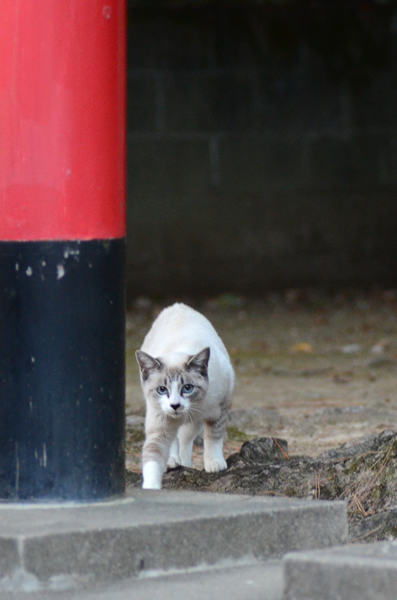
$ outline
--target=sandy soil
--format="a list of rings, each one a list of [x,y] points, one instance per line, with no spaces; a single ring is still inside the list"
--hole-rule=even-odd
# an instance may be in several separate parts
[[[342,292],[331,296],[311,291],[289,291],[258,300],[250,300],[229,295],[201,302],[187,301],[207,316],[220,334],[229,350],[236,370],[236,384],[228,440],[225,445],[226,455],[238,450],[243,440],[264,435],[288,440],[290,454],[304,454],[315,456],[326,450],[369,433],[390,429],[397,430],[397,293],[392,290],[372,293]],[[165,304],[158,304],[140,297],[132,306],[127,319],[127,422],[144,415],[144,405],[134,353],[139,347],[154,318]],[[139,470],[139,451],[141,439],[127,445],[127,467]],[[196,449],[194,465],[201,469],[200,449]]]

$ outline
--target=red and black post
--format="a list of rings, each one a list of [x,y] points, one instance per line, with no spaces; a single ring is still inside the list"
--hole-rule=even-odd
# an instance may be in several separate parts
[[[94,501],[120,495],[124,490],[125,290],[125,0],[39,0],[3,0],[0,23],[0,229],[0,501]]]

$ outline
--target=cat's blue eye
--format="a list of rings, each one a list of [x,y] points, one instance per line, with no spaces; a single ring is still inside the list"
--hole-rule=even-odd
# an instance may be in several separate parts
[[[156,391],[159,395],[163,395],[168,394],[168,390],[167,387],[163,386],[159,386]]]
[[[182,393],[190,394],[193,391],[194,387],[192,384],[184,384],[182,388]]]

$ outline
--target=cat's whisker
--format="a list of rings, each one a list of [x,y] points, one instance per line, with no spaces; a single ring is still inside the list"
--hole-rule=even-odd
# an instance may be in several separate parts
[[[188,410],[186,414],[186,416],[188,416],[192,425],[194,425],[194,420],[190,412],[190,410]]]
[[[188,411],[190,414],[197,415],[200,417],[203,417],[203,411],[198,408],[194,407],[190,407]]]
[[[189,407],[189,410],[193,412],[195,411],[198,412],[202,413],[203,411],[202,407],[191,404]]]

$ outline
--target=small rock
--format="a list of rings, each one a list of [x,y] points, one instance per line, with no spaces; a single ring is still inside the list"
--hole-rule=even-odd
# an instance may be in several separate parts
[[[271,460],[278,459],[284,460],[288,459],[288,444],[286,440],[265,437],[263,438],[258,438],[244,443],[240,451],[240,455],[245,462],[254,463],[267,463]]]
[[[383,354],[388,346],[389,344],[387,340],[382,340],[378,342],[371,348],[370,352],[373,354]]]
[[[354,344],[350,344],[346,345],[341,348],[342,353],[348,354],[353,353],[358,353],[362,351],[362,347],[360,344],[356,343]]]

